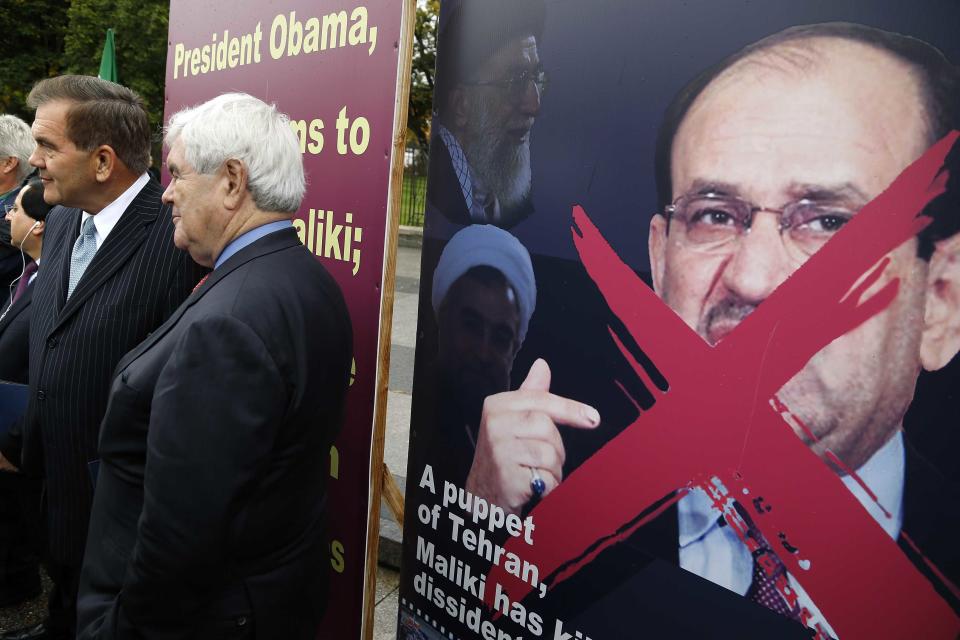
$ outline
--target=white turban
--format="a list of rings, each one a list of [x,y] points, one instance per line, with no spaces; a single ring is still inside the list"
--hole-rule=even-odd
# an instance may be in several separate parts
[[[522,343],[526,335],[530,319],[536,306],[536,283],[529,253],[523,245],[510,233],[494,225],[470,225],[456,233],[449,241],[443,250],[437,267],[433,275],[432,294],[432,304],[435,314],[439,314],[439,309],[451,286],[470,269],[479,266],[488,266],[501,272],[515,292],[520,317],[519,342]]]

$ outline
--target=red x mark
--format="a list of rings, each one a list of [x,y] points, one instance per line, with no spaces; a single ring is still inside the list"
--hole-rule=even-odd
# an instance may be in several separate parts
[[[554,575],[553,586],[573,574],[606,546],[629,535],[627,524],[666,495],[716,475],[736,491],[748,486],[775,508],[754,519],[767,540],[776,540],[782,531],[800,552],[794,555],[777,545],[776,552],[842,638],[957,637],[960,620],[833,472],[790,429],[775,394],[817,351],[884,309],[895,298],[899,284],[895,279],[862,301],[865,291],[881,277],[889,259],[882,258],[931,222],[919,212],[945,189],[944,159],[960,135],[955,131],[933,147],[855,217],[840,234],[799,269],[715,348],[705,343],[619,259],[581,208],[574,207],[574,242],[586,269],[625,328],[671,384],[654,406],[586,462],[531,512],[538,531],[532,548],[513,538],[506,549],[538,565],[540,575]],[[527,596],[531,586],[494,566],[487,583],[500,583],[513,602]],[[649,390],[658,391],[621,343],[619,348]],[[837,531],[850,543],[836,544]],[[485,598],[492,604],[492,587]]]

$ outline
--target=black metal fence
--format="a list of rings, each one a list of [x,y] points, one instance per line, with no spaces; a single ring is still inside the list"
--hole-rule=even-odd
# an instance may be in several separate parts
[[[404,171],[402,185],[400,217],[400,225],[423,226],[426,198],[428,157],[428,152],[416,146],[408,146],[405,151],[404,158]]]

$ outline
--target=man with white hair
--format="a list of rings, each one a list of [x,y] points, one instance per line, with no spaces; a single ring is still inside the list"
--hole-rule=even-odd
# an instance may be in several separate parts
[[[0,205],[12,205],[20,184],[32,170],[29,161],[31,155],[36,146],[29,125],[15,115],[3,114],[0,118]]]
[[[298,143],[286,117],[274,107],[246,94],[226,94],[172,116],[166,138],[171,182],[162,199],[173,206],[174,243],[213,271],[168,321],[118,363],[100,436],[101,466],[81,580],[78,614],[79,638],[264,638],[314,640],[324,607],[326,586],[325,498],[327,473],[322,461],[340,427],[352,358],[352,331],[348,313],[337,283],[299,241],[291,220],[305,194],[305,178]]]
[[[13,207],[21,184],[31,170],[29,159],[36,145],[33,139],[29,125],[16,116],[4,114],[0,116],[0,292],[5,292],[12,281],[19,274],[21,265],[19,250],[10,243],[10,224],[5,218],[6,211]],[[0,293],[0,298],[6,298],[5,293]]]

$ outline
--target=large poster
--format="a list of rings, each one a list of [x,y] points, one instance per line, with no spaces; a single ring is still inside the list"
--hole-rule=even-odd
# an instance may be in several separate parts
[[[960,634],[957,453],[960,441],[960,94],[960,8],[954,3],[838,2],[454,0],[442,3],[423,257],[398,637],[596,640],[616,638],[955,638]]]
[[[389,0],[240,2],[226,4],[171,1],[165,117],[227,91],[244,91],[274,104],[289,116],[300,141],[309,189],[294,223],[302,241],[341,285],[349,309],[354,333],[354,369],[343,428],[328,459],[317,462],[330,468],[328,503],[330,593],[321,632],[324,638],[359,638],[362,624],[368,529],[378,523],[369,521],[371,462],[385,245],[398,78],[403,2]]]

